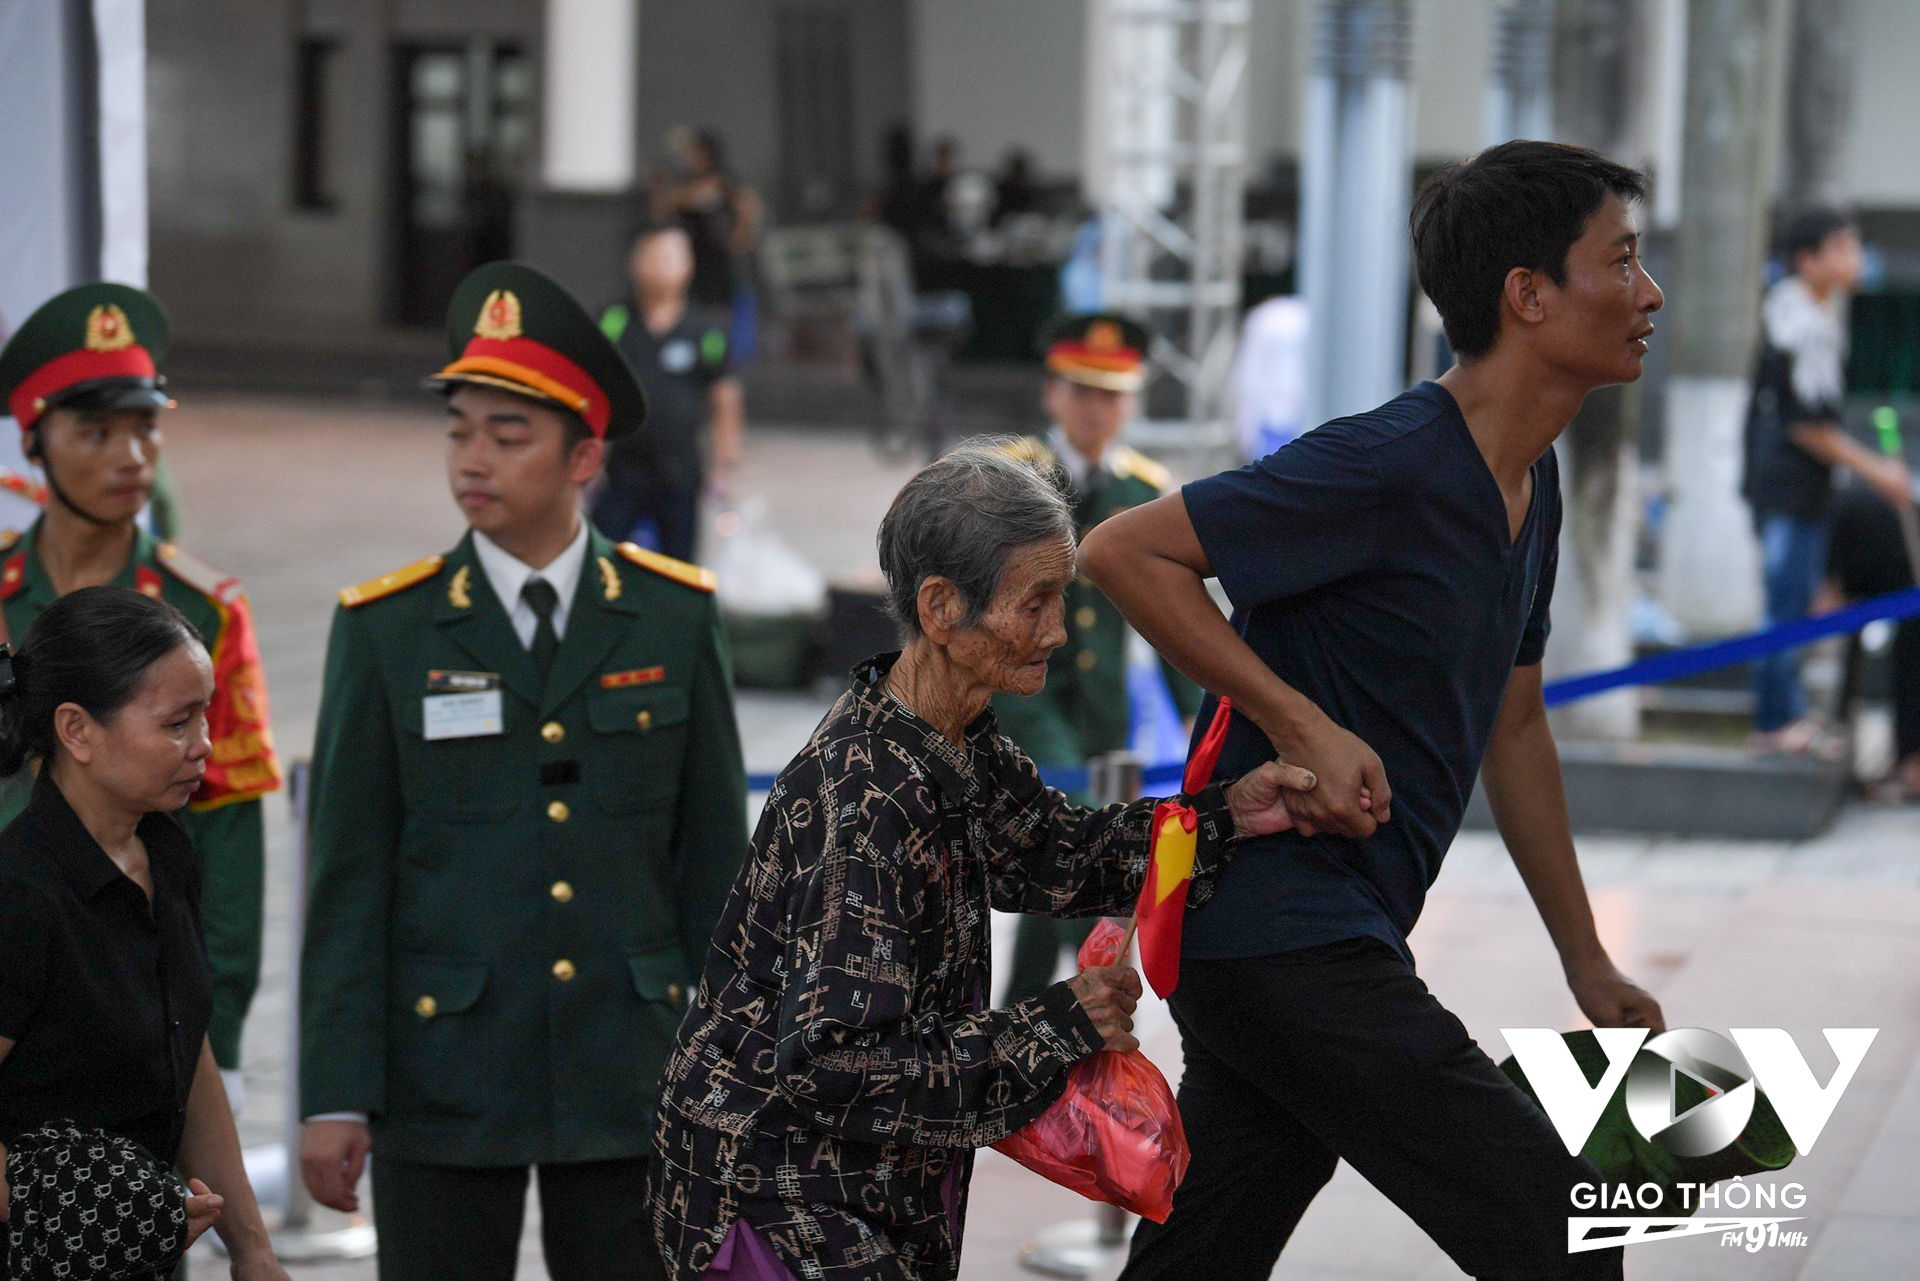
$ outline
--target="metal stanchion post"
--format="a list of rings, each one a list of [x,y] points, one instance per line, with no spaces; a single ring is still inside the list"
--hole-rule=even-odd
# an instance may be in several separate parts
[[[300,1052],[299,976],[305,924],[308,845],[308,761],[294,762],[288,776],[288,795],[293,809],[291,911],[290,1016],[288,1020],[286,1082],[286,1124],[283,1149],[286,1172],[286,1200],[279,1228],[272,1235],[273,1250],[282,1263],[368,1258],[377,1252],[375,1227],[361,1219],[337,1230],[319,1231],[310,1226],[313,1205],[297,1164],[302,1125],[299,1078]]]
[[[1101,1204],[1092,1218],[1073,1220],[1045,1229],[1020,1247],[1018,1261],[1027,1270],[1047,1276],[1074,1279],[1087,1278],[1114,1262],[1125,1248],[1128,1238],[1127,1227],[1133,1216],[1117,1205]],[[1132,752],[1107,753],[1088,762],[1089,792],[1099,804],[1136,800],[1142,790],[1143,764]]]

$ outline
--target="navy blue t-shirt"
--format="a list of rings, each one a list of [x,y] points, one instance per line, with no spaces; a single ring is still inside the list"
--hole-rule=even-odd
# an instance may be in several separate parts
[[[1532,467],[1533,495],[1518,539],[1512,539],[1505,499],[1449,392],[1426,381],[1370,413],[1328,422],[1249,466],[1188,484],[1182,492],[1194,529],[1234,608],[1233,625],[1254,651],[1286,682],[1379,754],[1392,792],[1391,819],[1367,839],[1288,832],[1247,842],[1208,903],[1188,916],[1183,952],[1198,959],[1269,955],[1361,936],[1377,937],[1411,959],[1406,940],[1459,826],[1513,667],[1540,662],[1547,635],[1561,512],[1556,458],[1550,449]],[[1217,770],[1218,777],[1236,777],[1275,756],[1270,740],[1250,720],[1235,715]],[[1211,699],[1197,724],[1211,721]]]

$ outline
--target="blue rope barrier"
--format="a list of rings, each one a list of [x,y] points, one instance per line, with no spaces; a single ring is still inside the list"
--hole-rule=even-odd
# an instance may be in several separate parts
[[[1564,678],[1546,684],[1543,699],[1550,708],[1628,686],[1659,684],[1766,656],[1831,636],[1857,632],[1872,622],[1901,620],[1920,615],[1920,586],[1873,597],[1831,613],[1795,620],[1726,640],[1675,650],[1613,669]],[[1142,777],[1143,795],[1156,795],[1179,785],[1185,762],[1176,759],[1147,766]],[[1064,792],[1086,789],[1090,772],[1083,767],[1041,770],[1042,781]],[[770,791],[776,776],[767,774],[748,776],[749,791]]]
[[[1544,690],[1545,703],[1551,707],[1627,686],[1659,684],[1791,649],[1825,637],[1856,632],[1875,621],[1906,619],[1920,614],[1920,586],[1877,596],[1831,613],[1796,620],[1718,642],[1671,651],[1614,669],[1568,677],[1549,683]]]

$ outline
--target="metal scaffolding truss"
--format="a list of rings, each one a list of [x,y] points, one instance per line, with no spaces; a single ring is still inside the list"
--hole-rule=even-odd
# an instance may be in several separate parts
[[[1088,157],[1101,179],[1103,297],[1107,306],[1138,315],[1153,329],[1155,381],[1145,402],[1149,417],[1136,434],[1153,443],[1182,448],[1213,449],[1231,442],[1225,402],[1239,314],[1243,235],[1246,99],[1250,0],[1097,0],[1089,12],[1102,27],[1098,34],[1101,117]]]

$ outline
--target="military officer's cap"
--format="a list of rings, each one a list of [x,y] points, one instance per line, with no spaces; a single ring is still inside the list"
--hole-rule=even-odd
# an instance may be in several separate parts
[[[503,260],[475,268],[456,289],[447,314],[451,362],[423,384],[439,391],[464,383],[488,386],[559,406],[578,415],[599,438],[610,439],[636,431],[643,425],[647,412],[646,397],[625,358],[564,288],[531,266]]]
[[[47,301],[22,324],[0,352],[0,398],[23,430],[31,430],[48,409],[62,406],[89,409],[164,408],[170,405],[158,367],[168,350],[169,327],[165,311],[150,293],[123,284],[97,282],[76,286]]]
[[[1145,382],[1145,362],[1150,336],[1143,325],[1128,317],[1113,313],[1071,314],[1050,322],[1042,337],[1047,371],[1070,381],[1107,390],[1126,392],[1138,391]]]

